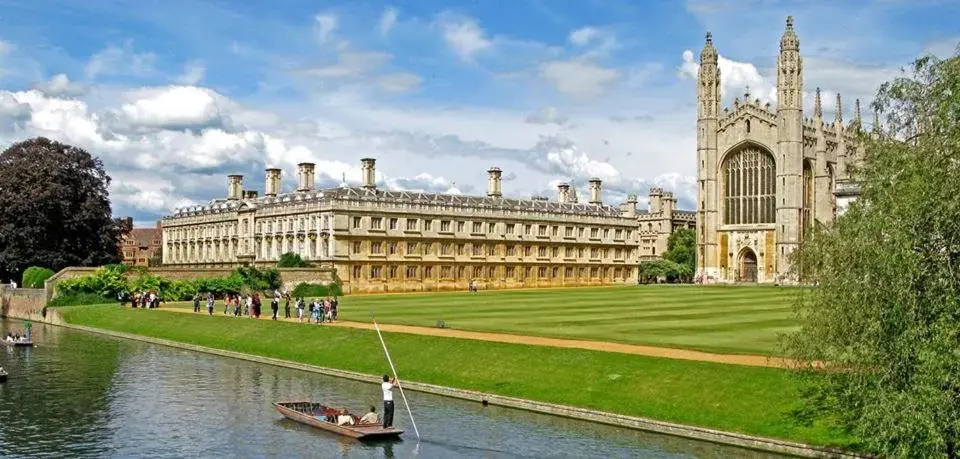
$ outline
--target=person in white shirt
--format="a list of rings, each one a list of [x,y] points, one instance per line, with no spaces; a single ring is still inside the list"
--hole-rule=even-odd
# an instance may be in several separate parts
[[[379,424],[379,418],[377,414],[374,406],[370,406],[370,411],[361,418],[359,424]]]
[[[388,428],[392,426],[394,413],[394,404],[392,388],[398,386],[398,383],[395,378],[391,379],[388,375],[383,375],[381,387],[383,392],[384,413],[383,420],[383,428]]]

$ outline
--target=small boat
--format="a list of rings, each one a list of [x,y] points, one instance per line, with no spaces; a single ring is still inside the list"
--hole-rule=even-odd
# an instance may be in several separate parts
[[[22,341],[18,340],[14,341],[2,340],[0,344],[8,346],[17,347],[32,347],[33,345],[32,341]]]
[[[0,383],[6,382],[8,377],[8,373],[1,367],[0,368]]]
[[[349,437],[362,440],[391,438],[400,436],[404,431],[395,427],[383,428],[381,424],[375,424],[367,425],[359,424],[359,419],[353,415],[354,425],[340,425],[326,420],[328,416],[335,416],[344,412],[342,408],[329,407],[319,403],[309,402],[277,402],[273,404],[279,412],[287,418],[297,422]]]

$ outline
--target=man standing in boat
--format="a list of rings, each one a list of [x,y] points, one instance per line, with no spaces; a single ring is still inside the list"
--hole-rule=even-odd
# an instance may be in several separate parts
[[[383,413],[383,429],[389,428],[392,426],[394,414],[394,405],[392,388],[398,386],[398,383],[396,379],[391,379],[388,375],[384,375],[382,379],[382,383],[381,385],[383,393],[384,408]]]

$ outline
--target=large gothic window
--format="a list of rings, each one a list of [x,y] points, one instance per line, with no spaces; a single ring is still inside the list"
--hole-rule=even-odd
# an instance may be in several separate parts
[[[802,177],[803,181],[802,224],[802,235],[806,236],[813,223],[812,213],[814,205],[814,178],[813,169],[810,161],[806,160],[803,163],[803,168]]]
[[[776,168],[772,155],[755,147],[747,147],[735,153],[727,156],[721,168],[721,175],[723,183],[724,224],[767,224],[775,222],[776,187]]]

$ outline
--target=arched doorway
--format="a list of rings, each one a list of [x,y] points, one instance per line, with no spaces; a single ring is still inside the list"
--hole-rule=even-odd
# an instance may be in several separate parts
[[[758,270],[757,272],[758,261],[756,253],[751,248],[745,248],[741,253],[739,259],[739,273],[740,277],[737,281],[742,282],[749,282],[753,283],[757,282]]]

